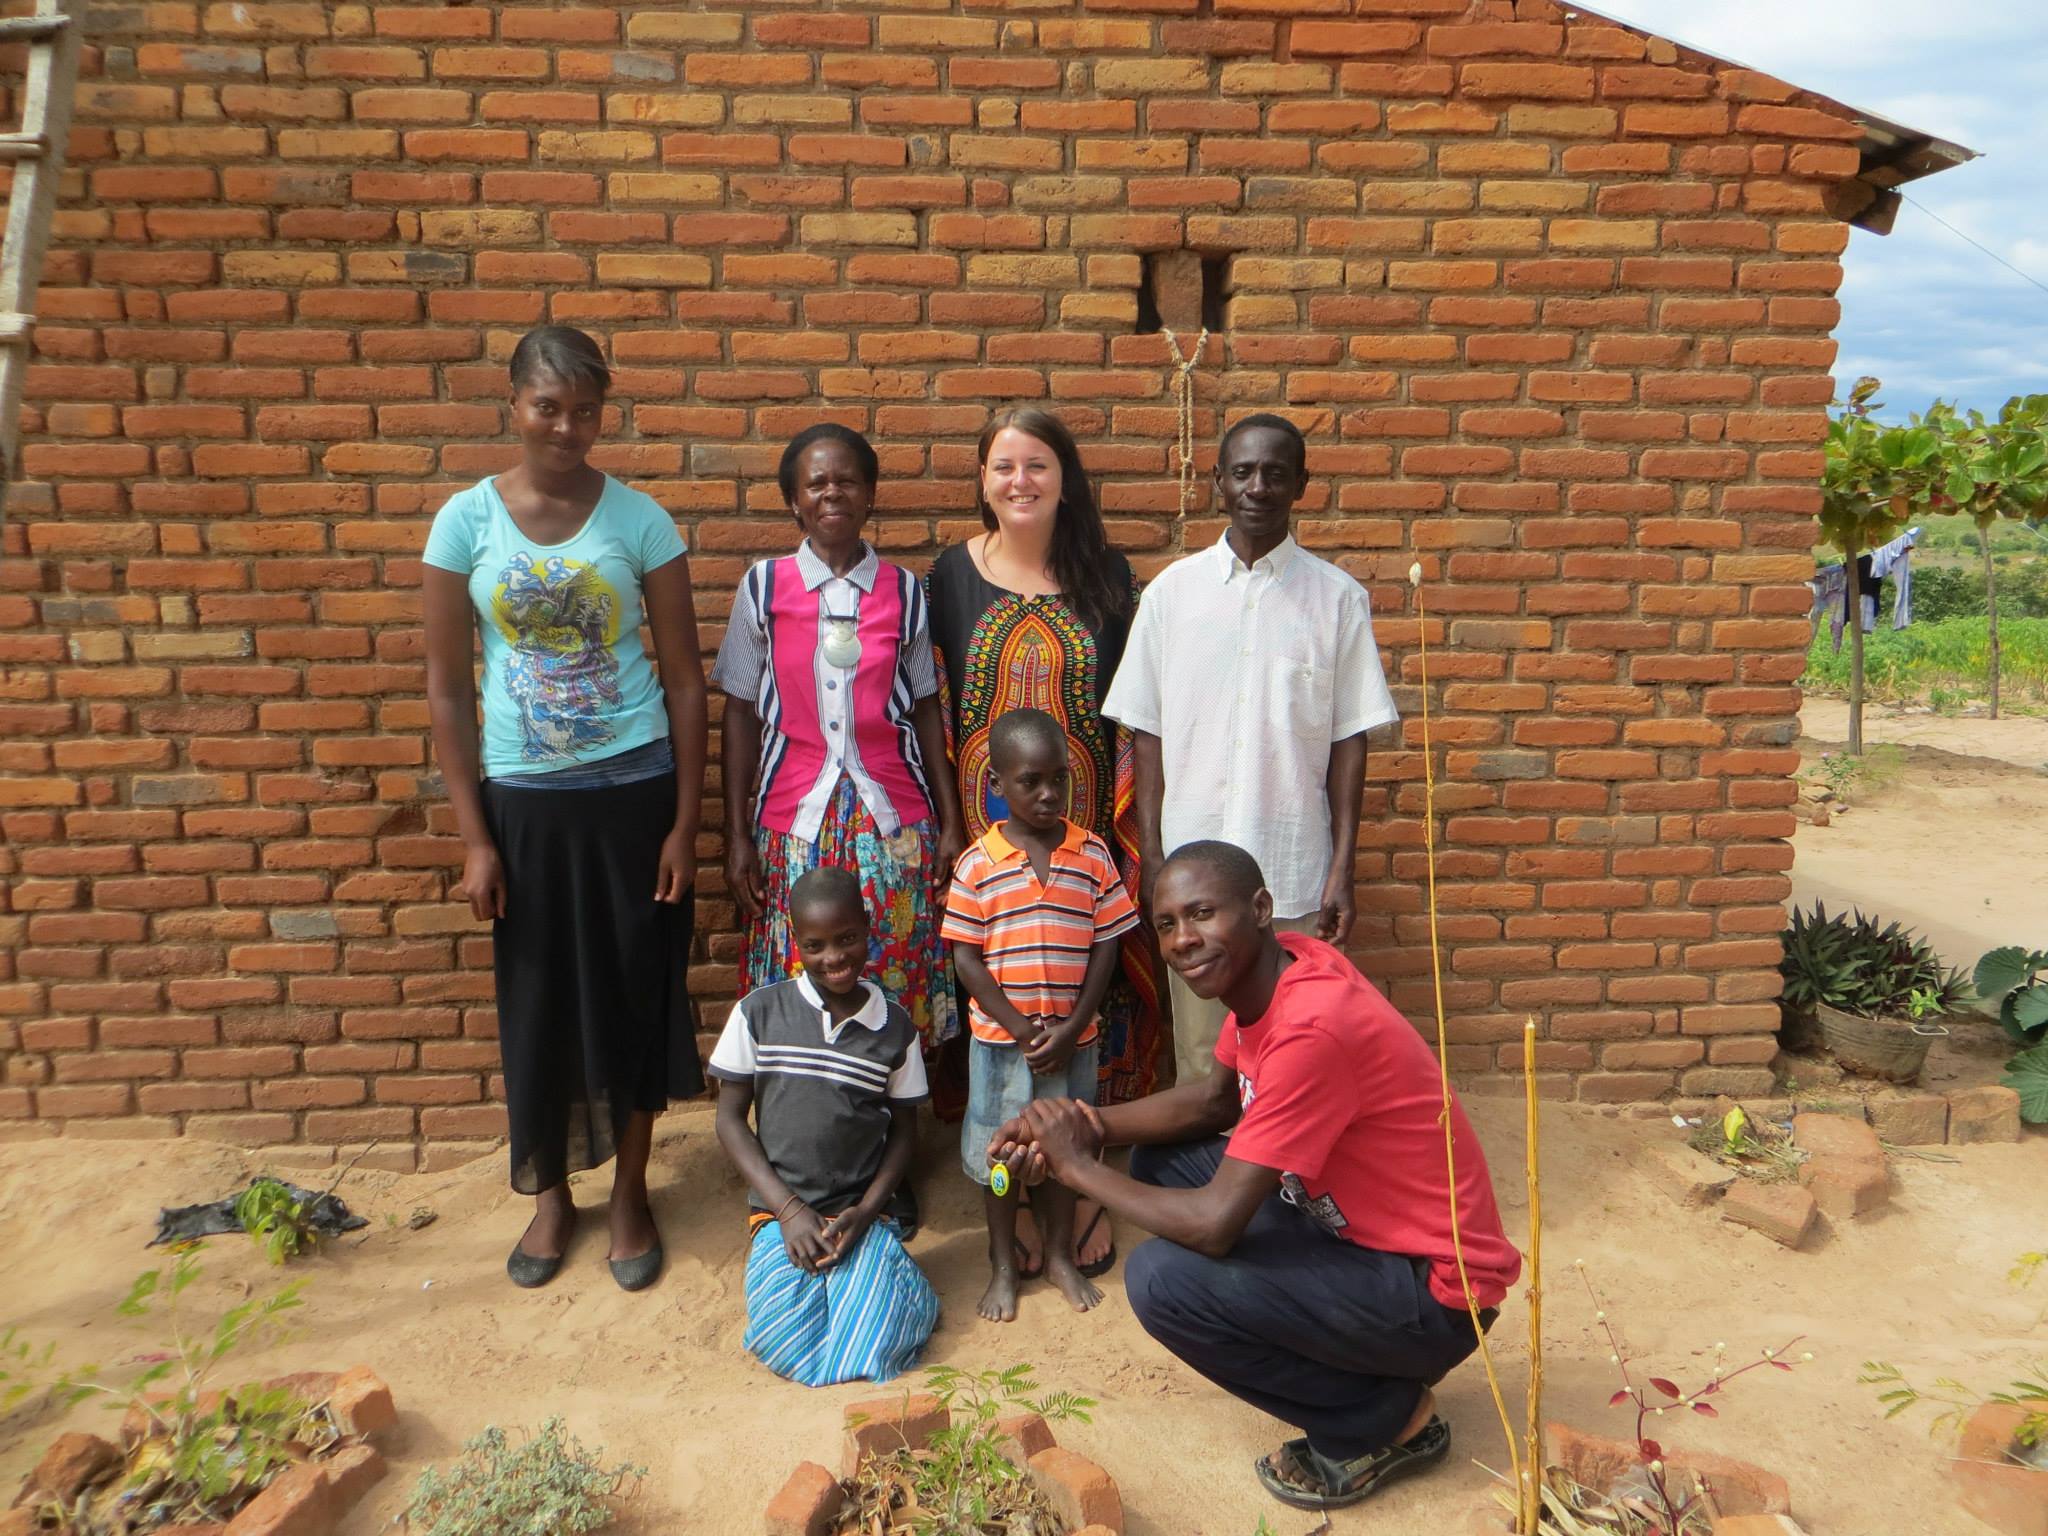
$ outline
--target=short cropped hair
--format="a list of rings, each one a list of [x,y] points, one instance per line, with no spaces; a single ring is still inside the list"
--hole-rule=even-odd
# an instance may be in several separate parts
[[[601,397],[608,392],[612,377],[597,343],[588,334],[569,326],[546,325],[527,332],[516,345],[509,364],[510,379],[515,390],[529,385],[545,374],[566,384],[592,386]]]
[[[1165,861],[1161,872],[1183,863],[1198,864],[1221,876],[1232,895],[1249,900],[1265,887],[1263,873],[1255,857],[1238,845],[1218,840],[1198,840],[1181,845]]]
[[[859,470],[870,492],[877,487],[879,476],[879,462],[875,449],[862,433],[837,423],[821,422],[802,430],[793,437],[783,452],[778,469],[778,484],[785,502],[795,501],[797,468],[804,451],[818,441],[831,441],[843,444],[852,452]]]
[[[1296,473],[1306,473],[1306,445],[1304,435],[1293,422],[1277,414],[1261,412],[1246,416],[1229,427],[1222,437],[1218,453],[1219,464],[1226,457],[1231,443],[1239,435],[1252,429],[1265,429],[1280,432],[1292,442]]]
[[[793,883],[787,900],[791,917],[800,911],[852,908],[865,922],[869,918],[860,883],[856,876],[845,869],[827,866],[810,870]]]
[[[1040,709],[1027,707],[1013,709],[999,716],[990,730],[989,745],[991,767],[999,771],[1013,759],[1013,753],[1028,743],[1042,747],[1051,755],[1063,762],[1067,759],[1067,742],[1064,730],[1052,715]]]

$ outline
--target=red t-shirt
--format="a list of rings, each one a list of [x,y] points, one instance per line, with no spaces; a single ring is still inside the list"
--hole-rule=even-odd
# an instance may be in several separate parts
[[[1332,946],[1305,935],[1281,934],[1276,938],[1294,959],[1280,976],[1266,1014],[1249,1027],[1227,1018],[1214,1053],[1220,1066],[1238,1073],[1243,1114],[1227,1145],[1228,1156],[1282,1172],[1283,1196],[1335,1235],[1362,1247],[1426,1259],[1432,1295],[1454,1311],[1466,1309],[1452,1245],[1439,1068],[1417,1030]],[[1456,1152],[1459,1230],[1472,1287],[1480,1306],[1497,1306],[1520,1273],[1522,1257],[1504,1235],[1483,1152],[1461,1105],[1454,1098],[1451,1115]]]

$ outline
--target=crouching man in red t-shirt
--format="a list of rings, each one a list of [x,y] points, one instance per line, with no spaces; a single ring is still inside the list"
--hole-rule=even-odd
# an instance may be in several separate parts
[[[1311,1510],[1347,1506],[1448,1455],[1450,1428],[1434,1414],[1431,1386],[1477,1347],[1453,1246],[1438,1064],[1419,1034],[1335,948],[1309,936],[1273,932],[1271,901],[1253,857],[1227,842],[1184,845],[1163,866],[1151,912],[1166,961],[1198,995],[1219,998],[1232,1010],[1214,1052],[1221,1071],[1141,1101],[1095,1109],[1073,1100],[1038,1100],[997,1134],[990,1153],[1033,1177],[1047,1176],[1158,1235],[1132,1252],[1124,1270],[1129,1299],[1143,1326],[1174,1355],[1230,1393],[1307,1432],[1256,1463],[1259,1480],[1282,1503]],[[1520,1271],[1521,1257],[1504,1235],[1481,1148],[1461,1107],[1453,1103],[1459,1233],[1472,1292],[1485,1325]],[[1134,1145],[1129,1178],[1098,1160],[1103,1145]]]

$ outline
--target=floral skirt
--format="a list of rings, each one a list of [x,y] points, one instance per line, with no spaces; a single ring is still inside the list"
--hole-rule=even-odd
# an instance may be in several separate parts
[[[793,977],[802,969],[788,913],[790,888],[805,874],[818,867],[844,868],[859,879],[872,926],[868,977],[909,1014],[928,1052],[958,1030],[947,950],[939,935],[942,912],[937,898],[952,874],[939,866],[936,821],[904,826],[893,838],[882,834],[851,779],[842,775],[827,805],[816,841],[758,826],[754,832],[765,899],[762,915],[750,926],[740,979],[741,994]]]

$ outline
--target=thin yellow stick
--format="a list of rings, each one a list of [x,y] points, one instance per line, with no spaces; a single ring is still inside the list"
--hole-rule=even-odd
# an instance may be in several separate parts
[[[1448,1044],[1442,979],[1434,853],[1434,777],[1431,741],[1425,606],[1421,589],[1422,567],[1417,561],[1408,574],[1416,595],[1425,772],[1425,844],[1428,911],[1441,1098],[1440,1122],[1444,1130],[1452,1245],[1462,1291],[1473,1326],[1490,1391],[1506,1439],[1517,1500],[1519,1536],[1534,1536],[1534,1526],[1525,1527],[1520,1515],[1526,1495],[1520,1445],[1507,1410],[1466,1264],[1461,1234],[1455,1160],[1451,1090],[1448,1066]]]
[[[1529,1361],[1526,1452],[1529,1477],[1522,1491],[1522,1536],[1535,1536],[1541,1513],[1541,1490],[1545,1460],[1542,1413],[1543,1392],[1541,1253],[1542,1218],[1540,1193],[1539,1108],[1536,1074],[1537,1025],[1533,1015],[1525,1021],[1524,1048],[1526,1123],[1526,1171],[1530,1229],[1528,1305],[1529,1309]]]

